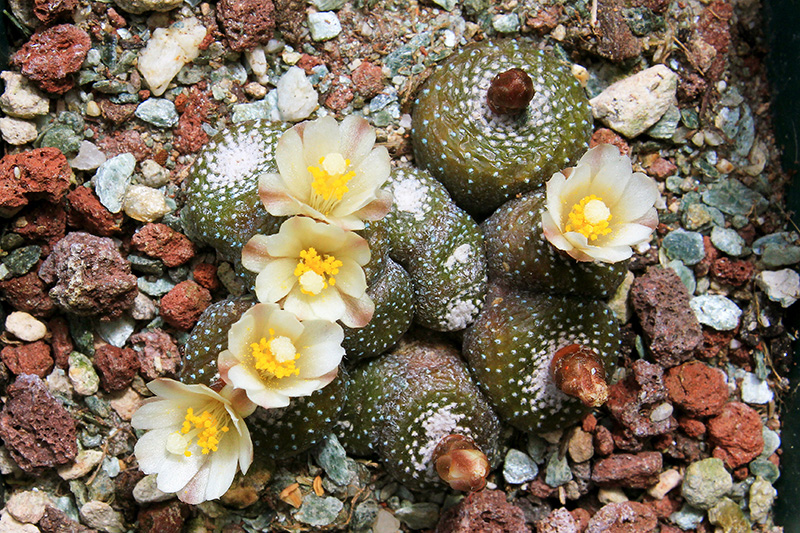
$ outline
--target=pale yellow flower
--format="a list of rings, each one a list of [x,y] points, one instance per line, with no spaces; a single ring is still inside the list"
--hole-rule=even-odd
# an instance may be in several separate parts
[[[282,310],[275,304],[258,303],[243,314],[239,320],[230,327],[228,335],[228,348],[219,354],[218,366],[222,379],[239,389],[243,389],[251,401],[264,408],[287,407],[291,397],[307,396],[329,384],[336,376],[339,364],[345,352],[341,345],[344,335],[342,328],[337,323],[321,320],[299,321],[292,313]]]
[[[259,182],[259,194],[268,212],[275,216],[304,215],[351,230],[364,228],[364,220],[379,220],[388,213],[391,205],[391,194],[381,188],[390,175],[390,162],[388,152],[384,146],[375,147],[375,131],[362,117],[348,116],[340,124],[330,115],[316,120],[304,122],[286,131],[277,142],[275,157],[279,172],[262,175]]]
[[[354,233],[332,225],[318,222],[306,217],[293,217],[282,224],[278,233],[270,236],[256,235],[243,247],[242,263],[245,268],[258,273],[254,287],[259,301],[266,303],[280,303],[283,309],[296,315],[300,320],[319,319],[334,322],[338,320],[350,327],[362,327],[368,323],[374,313],[374,304],[366,293],[367,286],[363,267],[370,259],[370,250],[366,240]]]
[[[647,240],[657,225],[658,219],[654,205],[660,195],[655,181],[642,173],[632,173],[630,158],[620,154],[615,146],[606,144],[591,148],[573,168],[554,174],[546,186],[546,210],[542,215],[542,227],[545,238],[557,248],[579,261],[597,261],[612,263],[628,259],[632,254],[631,247]]]
[[[256,408],[241,391],[236,391],[230,386],[226,386],[219,393],[204,385],[188,385],[169,379],[158,379],[149,383],[148,387],[156,396],[145,403],[134,413],[131,423],[134,428],[147,431],[136,443],[134,450],[141,470],[146,474],[156,474],[157,487],[165,493],[176,493],[180,500],[190,504],[196,504],[221,497],[229,488],[239,467],[244,474],[253,460],[253,450],[249,432],[243,419]]]

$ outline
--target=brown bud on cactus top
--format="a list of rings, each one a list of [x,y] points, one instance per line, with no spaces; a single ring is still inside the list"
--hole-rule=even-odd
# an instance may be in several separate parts
[[[523,70],[519,68],[513,68],[494,76],[487,93],[487,102],[489,107],[495,114],[508,115],[518,114],[527,108],[534,95],[533,83],[529,75]]]
[[[551,362],[550,368],[551,376],[557,387],[566,394],[580,399],[582,403],[588,407],[597,407],[605,403],[608,398],[608,387],[603,363],[598,354],[589,348],[578,344],[571,344],[559,349],[555,354]]]
[[[457,434],[451,434],[441,439],[432,456],[438,476],[453,489],[468,492],[478,491],[484,488],[486,484],[486,477],[491,469],[485,454],[478,449],[470,438]]]

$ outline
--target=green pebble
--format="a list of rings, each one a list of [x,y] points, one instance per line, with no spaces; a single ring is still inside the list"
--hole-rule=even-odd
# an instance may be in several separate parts
[[[707,458],[690,464],[686,469],[681,491],[684,498],[688,504],[696,508],[708,510],[718,504],[731,489],[733,485],[732,477],[725,468],[723,461],[718,458]]]
[[[569,466],[566,455],[562,456],[561,457],[557,449],[550,456],[547,463],[545,477],[545,483],[551,487],[560,487],[573,479],[573,475]]]
[[[348,458],[344,449],[335,435],[331,434],[318,444],[314,451],[314,455],[318,465],[324,469],[329,479],[339,486],[344,486],[350,483],[358,474],[354,461]]]
[[[68,360],[69,368],[69,376],[76,391],[79,394],[87,396],[93,394],[98,390],[99,382],[99,378],[94,368],[91,360],[86,356],[78,352],[72,352],[69,356]]]
[[[664,251],[669,258],[679,260],[688,266],[692,266],[700,262],[705,256],[705,250],[703,242],[703,237],[700,233],[687,231],[679,228],[671,232],[664,237],[662,244]]]
[[[739,181],[735,179],[728,179],[712,186],[702,194],[703,201],[708,205],[717,208],[727,215],[744,215],[759,214],[765,211],[769,204],[767,200],[761,195],[745,186]]]
[[[334,522],[344,505],[339,499],[330,496],[326,497],[320,497],[315,494],[309,494],[304,497],[303,503],[298,512],[295,513],[294,518],[299,521],[314,527],[322,527],[327,526]]]
[[[800,246],[790,245],[782,245],[770,243],[763,246],[761,259],[767,269],[789,266],[800,263]]]
[[[538,473],[538,467],[531,457],[521,451],[511,448],[507,453],[504,460],[503,472],[503,476],[508,483],[515,484],[521,484],[535,479]]]
[[[134,114],[136,117],[145,122],[159,128],[169,128],[177,124],[179,117],[173,102],[163,98],[149,98],[137,106]]]
[[[41,246],[31,245],[16,249],[11,252],[3,259],[3,263],[13,276],[21,276],[29,272],[35,265],[39,259],[41,254]]]
[[[437,504],[428,502],[420,502],[405,505],[395,510],[395,517],[412,530],[417,530],[432,529],[436,528],[439,518],[439,507]]]
[[[720,251],[734,257],[741,257],[748,252],[744,239],[734,229],[714,226],[711,232],[710,237],[712,243]]]
[[[83,140],[82,136],[75,132],[70,126],[62,124],[56,124],[42,134],[37,140],[36,145],[39,147],[53,147],[57,148],[68,157],[76,155],[80,148],[81,141]]]
[[[775,464],[766,459],[758,458],[750,462],[749,469],[752,475],[760,477],[773,484],[780,476],[780,470]]]
[[[752,531],[751,526],[743,511],[734,501],[729,498],[721,498],[723,499],[708,511],[708,516],[709,522],[713,525],[719,526],[718,533],[748,533]]]

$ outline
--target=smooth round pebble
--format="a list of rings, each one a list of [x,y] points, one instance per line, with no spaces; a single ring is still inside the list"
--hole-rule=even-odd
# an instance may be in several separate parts
[[[28,313],[19,311],[15,311],[8,315],[5,322],[6,330],[22,341],[31,342],[37,341],[45,337],[47,333],[47,329],[46,325]]]

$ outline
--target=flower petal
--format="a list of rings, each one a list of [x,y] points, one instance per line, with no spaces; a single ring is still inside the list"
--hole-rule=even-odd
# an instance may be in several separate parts
[[[371,151],[360,165],[354,169],[356,173],[355,177],[348,183],[348,192],[334,209],[331,215],[338,216],[350,213],[367,205],[375,196],[376,191],[382,187],[388,179],[391,169],[389,153],[385,147],[377,147]]]
[[[271,382],[269,385],[256,390],[248,391],[248,397],[256,404],[266,409],[286,407],[290,404],[290,398],[278,387],[273,387]]]
[[[292,195],[283,178],[280,174],[266,173],[260,176],[259,181],[259,187],[258,191],[260,199],[268,213],[274,216],[289,216],[297,213],[300,208],[303,204],[296,198]]]
[[[273,260],[268,251],[269,237],[262,235],[254,235],[244,246],[242,250],[242,266],[248,270],[255,272],[260,272],[269,262]]]
[[[376,136],[375,131],[366,119],[353,115],[349,115],[343,119],[339,127],[339,151],[345,158],[350,160],[353,167],[359,166],[364,159],[374,147]]]
[[[319,119],[304,123],[304,128],[302,132],[303,142],[303,152],[306,166],[317,166],[320,164],[319,160],[331,153],[338,153],[340,144],[340,134],[339,125],[335,119],[331,116],[326,116]]]
[[[367,283],[363,269],[354,261],[348,257],[342,259],[342,264],[337,275],[335,276],[336,282],[335,288],[341,292],[357,298],[364,294],[367,288]]]
[[[304,156],[304,140],[296,128],[290,128],[280,138],[275,149],[275,158],[279,171],[280,179],[289,195],[302,202],[307,202],[313,178],[307,169],[308,165]]]
[[[268,303],[272,303],[277,302],[287,295],[297,283],[297,277],[293,275],[298,262],[293,259],[281,258],[272,261],[263,268],[256,278],[255,291],[258,298],[261,302]]]
[[[237,471],[239,459],[239,437],[238,433],[228,431],[220,441],[217,451],[211,453],[212,456],[208,462],[209,473],[205,489],[205,501],[220,498],[230,487]]]
[[[568,251],[574,248],[574,245],[564,237],[561,231],[555,223],[548,212],[543,212],[541,216],[542,229],[544,237],[557,248],[563,251]]]
[[[562,216],[562,201],[561,203],[562,192],[566,182],[566,177],[561,173],[557,171],[546,184],[546,192],[545,203],[547,211],[556,225],[557,226],[561,224]]]
[[[644,174],[638,172],[632,176],[624,190],[620,199],[614,204],[607,204],[619,222],[625,222],[632,221],[644,215],[647,211],[653,207],[660,194],[655,181]]]
[[[646,241],[652,233],[652,228],[639,224],[631,223],[615,227],[613,231],[603,241],[603,246],[613,247],[620,246],[633,246]]]
[[[609,144],[601,144],[589,151],[578,164],[587,163],[591,169],[592,179],[592,193],[601,198],[609,207],[615,204],[624,194],[624,189],[632,174],[630,159],[626,156],[621,155],[617,147]]]
[[[375,307],[373,302],[366,293],[358,299],[345,294],[341,295],[346,307],[346,312],[341,318],[341,322],[345,325],[352,328],[358,328],[366,326],[372,318]]]
[[[180,409],[175,403],[159,398],[151,398],[138,408],[133,415],[131,419],[131,424],[134,428],[142,430],[147,430],[170,427],[181,424],[186,414],[184,409]]]

